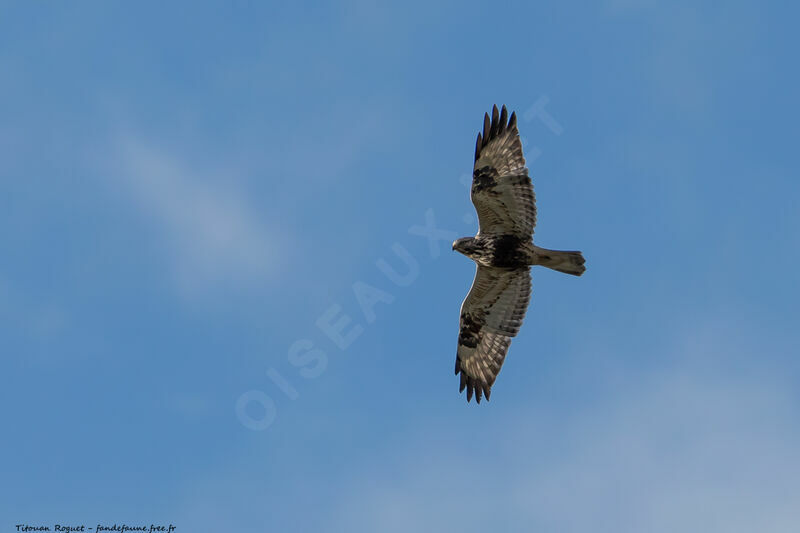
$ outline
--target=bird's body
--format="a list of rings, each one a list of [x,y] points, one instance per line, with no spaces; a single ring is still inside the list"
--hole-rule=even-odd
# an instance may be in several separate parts
[[[472,287],[462,305],[455,373],[461,375],[460,391],[467,389],[468,402],[474,394],[479,403],[483,394],[488,399],[513,337],[518,333],[530,300],[531,288],[530,266],[541,265],[562,272],[579,276],[585,271],[583,255],[579,252],[567,252],[544,249],[533,244],[533,230],[536,223],[535,196],[522,151],[514,113],[508,118],[505,105],[500,113],[495,105],[491,119],[485,114],[483,134],[479,133],[476,146],[471,197],[478,213],[480,229],[476,236],[461,238],[453,243],[453,248],[476,262],[477,270]]]
[[[481,235],[459,239],[454,244],[454,249],[462,253],[480,265],[487,267],[506,268],[524,268],[531,265],[534,260],[534,251],[531,239],[526,239],[510,234],[504,235]]]

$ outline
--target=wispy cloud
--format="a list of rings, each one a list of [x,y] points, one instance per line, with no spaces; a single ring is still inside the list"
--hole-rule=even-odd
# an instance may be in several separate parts
[[[761,531],[795,532],[800,498],[797,410],[791,389],[777,376],[732,375],[719,367],[701,370],[695,361],[707,360],[704,350],[728,348],[725,340],[715,342],[698,344],[696,352],[668,372],[641,377],[607,400],[575,414],[564,413],[562,417],[512,415],[501,420],[482,420],[468,441],[448,433],[458,428],[429,427],[415,438],[384,455],[393,466],[389,475],[376,476],[373,468],[364,467],[340,504],[339,531],[394,531],[437,530],[482,531],[495,529],[573,532],[692,532],[723,531],[730,533]]]
[[[280,262],[279,232],[269,229],[231,175],[211,175],[139,139],[128,137],[119,142],[117,154],[119,158],[114,166],[140,208],[157,226],[169,243],[170,254],[179,282],[184,289],[197,289],[220,283],[248,286],[265,284],[273,278]]]
[[[448,416],[416,419],[413,432],[402,432],[384,445],[360,447],[357,460],[351,460],[344,472],[316,471],[313,483],[307,476],[310,467],[282,468],[278,456],[289,464],[311,450],[295,450],[276,441],[259,441],[248,458],[228,462],[191,483],[179,513],[189,523],[221,526],[231,517],[249,517],[241,531],[256,531],[265,524],[292,523],[313,530],[323,525],[327,531],[531,531],[641,533],[705,532],[748,533],[754,531],[789,533],[796,530],[800,485],[798,406],[790,382],[749,356],[753,348],[729,333],[736,320],[730,320],[722,328],[714,321],[681,332],[659,355],[664,369],[631,372],[621,381],[616,370],[598,363],[596,380],[607,388],[598,401],[588,400],[570,407],[542,405],[537,410],[524,405],[514,412],[493,408]],[[307,515],[291,504],[283,508],[284,498],[313,503],[314,513]],[[303,441],[300,435],[290,435],[285,442]]]

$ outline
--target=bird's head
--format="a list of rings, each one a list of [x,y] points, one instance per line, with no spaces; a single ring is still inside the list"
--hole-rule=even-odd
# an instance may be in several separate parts
[[[473,237],[463,237],[465,238],[460,238],[453,242],[452,249],[461,253],[469,257],[476,251],[475,238]]]

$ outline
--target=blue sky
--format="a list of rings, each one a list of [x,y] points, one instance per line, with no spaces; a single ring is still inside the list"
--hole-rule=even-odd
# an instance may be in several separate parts
[[[667,2],[627,0],[550,3],[407,2],[390,5],[354,0],[332,4],[294,3],[2,3],[0,14],[0,403],[7,432],[0,461],[0,529],[19,523],[173,523],[182,531],[542,531],[555,532],[794,531],[800,515],[800,372],[798,323],[800,220],[798,209],[797,7],[781,2]],[[474,234],[476,224],[465,184],[482,115],[497,102],[517,111],[539,204],[538,245],[584,251],[589,269],[581,279],[537,269],[531,308],[487,404],[466,404],[453,373],[459,309],[475,269],[444,240],[431,243],[417,229],[431,223],[444,236]],[[321,320],[342,323],[344,341],[317,325]]]

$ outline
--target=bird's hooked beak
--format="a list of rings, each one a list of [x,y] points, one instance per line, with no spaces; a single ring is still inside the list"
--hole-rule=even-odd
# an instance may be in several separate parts
[[[456,241],[453,241],[452,246],[452,250],[455,250],[456,248]]]

